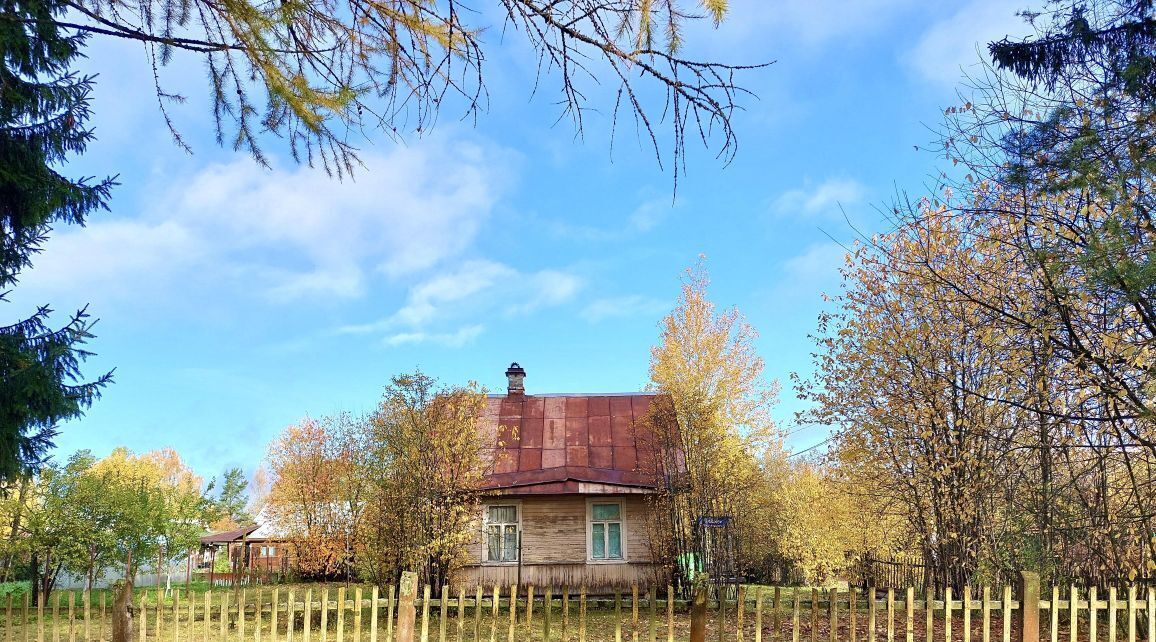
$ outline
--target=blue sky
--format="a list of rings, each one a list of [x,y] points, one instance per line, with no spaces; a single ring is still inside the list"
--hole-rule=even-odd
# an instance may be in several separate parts
[[[270,171],[213,143],[201,61],[178,56],[161,77],[191,99],[170,111],[195,153],[189,156],[173,145],[156,106],[145,53],[132,43],[94,41],[84,68],[100,73],[93,103],[97,142],[67,169],[71,174],[120,174],[111,212],[94,215],[86,228],[60,229],[15,292],[7,314],[25,313],[41,302],[63,311],[85,305],[100,319],[88,373],[116,368],[116,382],[83,419],[63,424],[57,456],[88,447],[101,456],[120,444],[141,451],[173,446],[199,474],[210,477],[233,465],[252,471],[261,463],[266,445],[284,426],[305,416],[372,409],[390,375],[417,367],[447,382],[477,381],[493,390],[504,388],[504,368],[515,359],[527,369],[527,392],[633,391],[646,386],[649,348],[657,339],[657,321],[673,306],[683,269],[705,253],[717,304],[738,306],[758,329],[768,375],[785,385],[776,414],[786,429],[799,405],[789,387],[788,374],[810,370],[809,339],[824,293],[836,291],[842,248],[856,233],[843,217],[867,234],[883,228],[877,212],[898,189],[920,193],[941,162],[925,147],[944,108],[957,103],[957,83],[986,41],[1027,32],[1014,13],[1023,3],[994,0],[936,3],[914,0],[733,0],[729,21],[716,31],[698,26],[689,34],[693,52],[732,63],[778,61],[742,81],[757,94],[734,119],[741,147],[728,167],[694,147],[672,205],[672,173],[660,170],[630,128],[621,129],[611,155],[607,114],[592,114],[582,141],[559,116],[549,84],[530,97],[535,68],[522,42],[510,35],[488,53],[490,108],[473,127],[447,113],[433,134],[396,144],[382,138],[361,145],[367,168],[343,183],[292,162],[275,140],[267,143],[275,164]],[[788,444],[799,450],[825,439],[823,427],[793,431]]]

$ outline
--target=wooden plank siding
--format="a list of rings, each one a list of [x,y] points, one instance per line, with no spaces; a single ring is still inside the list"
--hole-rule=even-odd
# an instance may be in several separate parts
[[[649,506],[645,497],[634,495],[563,495],[487,499],[486,504],[519,503],[521,513],[522,545],[521,584],[540,587],[587,586],[593,588],[624,588],[636,584],[665,584],[666,580],[650,562],[650,553],[646,532],[645,516]],[[622,503],[626,561],[587,563],[587,501],[591,499]],[[508,586],[518,583],[519,564],[515,563],[494,564],[483,563],[485,542],[480,524],[475,543],[470,548],[470,562],[460,573],[455,583],[464,586]]]

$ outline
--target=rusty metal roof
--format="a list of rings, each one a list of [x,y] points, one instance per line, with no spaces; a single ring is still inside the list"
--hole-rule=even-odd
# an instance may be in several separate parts
[[[498,395],[489,397],[479,427],[493,470],[483,483],[487,489],[531,493],[574,493],[584,483],[653,489],[650,440],[648,430],[642,421],[656,395],[649,393],[587,395]]]

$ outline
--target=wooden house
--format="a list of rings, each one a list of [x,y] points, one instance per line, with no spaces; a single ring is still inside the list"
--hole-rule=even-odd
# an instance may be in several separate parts
[[[484,479],[485,494],[469,564],[460,572],[457,582],[469,586],[484,585],[586,586],[593,590],[666,581],[662,569],[652,563],[647,533],[647,517],[655,487],[652,461],[652,442],[642,421],[656,395],[644,393],[612,394],[559,394],[527,395],[524,386],[525,370],[515,363],[507,371],[508,393],[489,396],[479,427],[491,471]]]
[[[231,581],[238,578],[264,580],[296,572],[291,543],[284,535],[278,534],[268,516],[263,511],[257,517],[257,523],[228,531],[208,534],[200,538],[201,554],[196,571],[211,583]],[[220,557],[226,557],[228,572],[218,572]]]

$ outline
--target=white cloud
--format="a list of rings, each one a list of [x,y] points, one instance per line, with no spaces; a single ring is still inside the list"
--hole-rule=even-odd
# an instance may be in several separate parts
[[[862,203],[866,193],[866,188],[856,180],[844,178],[831,178],[817,185],[793,189],[786,192],[775,199],[772,208],[778,214],[790,216],[810,216],[839,214],[841,209]]]
[[[921,35],[914,47],[903,56],[903,61],[925,79],[938,84],[955,87],[962,78],[962,74],[975,71],[986,58],[986,43],[1009,37],[1016,38],[1032,34],[1030,26],[1016,13],[1026,7],[1003,0],[972,0],[955,13],[935,23]]]
[[[502,152],[435,137],[384,154],[368,154],[355,180],[337,181],[318,170],[295,166],[263,170],[246,157],[230,163],[212,165],[186,178],[167,176],[154,201],[159,204],[137,218],[102,220],[98,216],[85,228],[60,229],[24,280],[25,289],[40,292],[79,292],[95,300],[157,292],[165,288],[236,285],[246,293],[256,291],[277,302],[319,297],[352,298],[362,296],[375,272],[393,279],[430,269],[469,249],[506,183]]]
[[[578,241],[597,242],[621,241],[634,238],[651,231],[658,227],[670,217],[676,210],[685,209],[689,204],[685,198],[674,204],[669,196],[651,198],[642,202],[625,217],[625,225],[619,224],[613,227],[601,227],[583,224],[575,224],[564,220],[554,219],[545,221],[548,231],[555,236]]]
[[[432,276],[410,288],[405,304],[389,316],[367,323],[342,326],[335,331],[339,334],[385,334],[384,345],[391,346],[420,343],[435,343],[451,347],[458,347],[470,342],[484,331],[484,325],[467,323],[468,319],[521,316],[542,308],[568,303],[582,289],[583,281],[579,276],[556,270],[545,270],[525,273],[503,264],[486,260],[468,260],[451,270]]]
[[[600,299],[593,301],[584,308],[581,314],[583,318],[592,323],[596,323],[607,319],[649,315],[658,316],[669,309],[670,303],[654,298],[640,295],[626,296]]]
[[[838,276],[838,268],[844,265],[847,249],[835,242],[827,242],[810,245],[803,253],[790,258],[784,262],[783,269],[784,281],[796,284],[801,283],[811,284],[828,283]]]
[[[387,346],[394,347],[409,344],[431,343],[449,347],[460,347],[470,342],[483,332],[485,326],[479,325],[471,325],[460,328],[453,332],[445,333],[408,332],[394,334],[386,337],[382,342]]]

